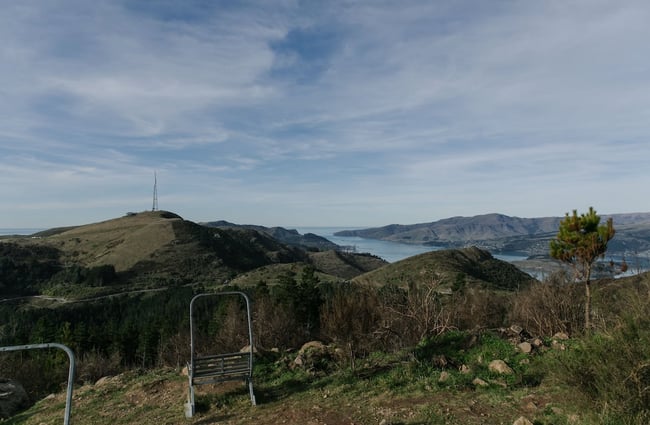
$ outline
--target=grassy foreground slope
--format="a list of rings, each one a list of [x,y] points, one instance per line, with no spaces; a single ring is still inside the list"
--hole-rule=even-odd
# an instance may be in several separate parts
[[[245,386],[237,382],[199,387],[197,394],[197,415],[191,419],[184,418],[183,409],[187,391],[187,379],[176,369],[162,369],[145,372],[128,372],[75,388],[72,423],[101,425],[222,424],[240,425],[253,423],[264,425],[286,424],[290,425],[321,424],[336,425],[417,424],[511,424],[522,415],[537,424],[593,424],[598,422],[589,402],[567,386],[535,382],[536,377],[527,366],[514,365],[515,375],[501,376],[488,372],[486,362],[499,355],[512,363],[526,359],[511,346],[493,338],[486,338],[482,345],[469,348],[463,358],[472,372],[464,373],[452,368],[439,368],[427,361],[417,349],[390,355],[377,354],[368,358],[353,370],[339,363],[309,371],[293,367],[296,353],[261,360],[256,369],[255,389],[258,405],[251,406]],[[7,425],[23,424],[34,425],[60,423],[64,407],[65,393],[58,393],[39,402],[30,409],[7,421]],[[485,381],[484,386],[472,382],[479,376]],[[443,383],[441,377],[446,374],[447,378]]]
[[[352,361],[343,345],[329,344],[324,350],[257,353],[255,370],[255,390],[258,406],[251,406],[246,387],[239,382],[199,387],[196,417],[184,419],[183,408],[187,392],[187,379],[178,367],[129,371],[76,386],[72,412],[73,423],[106,425],[217,424],[359,425],[488,424],[513,424],[522,416],[535,425],[643,425],[650,419],[649,395],[644,389],[650,385],[650,375],[647,360],[650,355],[650,274],[628,278],[595,282],[595,304],[602,320],[593,336],[541,337],[542,344],[529,354],[516,347],[517,340],[505,338],[492,331],[479,333],[452,331],[391,353],[375,352]],[[63,415],[65,394],[61,391],[43,399],[30,408],[2,423],[9,425],[59,424]],[[512,370],[512,374],[493,373],[488,366],[493,360],[503,360]]]

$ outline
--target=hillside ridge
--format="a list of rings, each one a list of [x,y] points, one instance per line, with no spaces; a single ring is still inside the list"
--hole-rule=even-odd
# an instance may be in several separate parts
[[[562,217],[519,218],[495,213],[466,217],[460,216],[447,218],[432,222],[405,225],[395,224],[379,227],[341,231],[334,234],[338,236],[353,236],[394,242],[455,248],[474,245],[496,252],[522,252],[531,255],[546,255],[548,250],[548,243],[556,234]],[[648,213],[632,213],[601,215],[601,221],[612,217],[617,232],[616,236],[610,243],[608,247],[609,252],[650,252],[650,212]]]

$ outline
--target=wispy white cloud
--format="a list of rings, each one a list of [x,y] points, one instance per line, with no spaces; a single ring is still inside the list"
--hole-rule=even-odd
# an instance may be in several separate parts
[[[521,216],[548,215],[570,203],[595,205],[600,211],[613,212],[647,209],[638,195],[650,180],[645,160],[650,157],[647,136],[650,132],[650,60],[644,54],[650,34],[650,6],[641,1],[489,2],[452,1],[428,2],[339,1],[307,4],[293,1],[232,4],[192,2],[137,2],[61,0],[46,3],[28,0],[5,5],[0,21],[0,170],[0,197],[7,200],[0,209],[0,224],[35,225],[18,220],[30,197],[72,219],[65,206],[75,204],[75,214],[97,214],[99,204],[123,206],[149,196],[152,169],[161,175],[161,207],[165,200],[191,218],[223,218],[267,224],[349,224],[425,221],[452,215],[497,211]],[[45,214],[43,220],[57,224],[64,219]],[[602,195],[616,190],[615,198]]]

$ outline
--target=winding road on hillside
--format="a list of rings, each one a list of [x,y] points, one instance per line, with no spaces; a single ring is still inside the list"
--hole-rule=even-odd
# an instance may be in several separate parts
[[[161,288],[156,288],[135,290],[103,295],[80,299],[70,299],[62,297],[56,297],[43,295],[20,296],[16,297],[4,298],[0,299],[0,303],[3,303],[12,301],[23,300],[38,299],[63,303],[75,303],[88,302],[103,299],[120,296],[141,293],[158,292],[170,289],[172,287],[163,287]],[[192,286],[190,285],[182,285],[185,286]],[[178,286],[173,287],[177,288]]]

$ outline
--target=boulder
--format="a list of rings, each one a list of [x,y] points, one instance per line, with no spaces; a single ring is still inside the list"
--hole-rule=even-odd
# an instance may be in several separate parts
[[[0,378],[0,419],[6,419],[12,416],[21,410],[27,408],[29,405],[29,399],[27,394],[21,384],[16,381],[4,378]]]
[[[510,375],[514,373],[514,371],[502,360],[494,360],[489,363],[488,368],[491,372],[493,372],[505,375]]]
[[[299,367],[311,372],[321,372],[328,371],[333,365],[334,361],[336,358],[336,350],[332,349],[321,342],[317,341],[312,341],[306,343],[302,346],[293,362],[293,367]]]
[[[513,425],[533,425],[533,423],[525,417],[523,415],[513,422]]]
[[[557,332],[559,333],[554,334],[552,338],[554,340],[568,340],[569,338],[569,337],[566,333],[562,332]]]
[[[518,350],[522,352],[522,353],[529,354],[532,352],[532,347],[531,343],[530,343],[526,341],[519,343],[517,346]]]
[[[252,351],[254,353],[258,353],[257,349],[255,346],[251,351],[251,346],[249,345],[243,346],[240,350],[241,353],[248,353]]]
[[[319,341],[312,341],[305,343],[300,349],[298,353],[299,354],[303,354],[308,351],[320,351],[318,352],[326,351],[327,349],[326,345]]]
[[[490,385],[485,381],[482,379],[477,377],[471,382],[477,387],[486,387]]]

